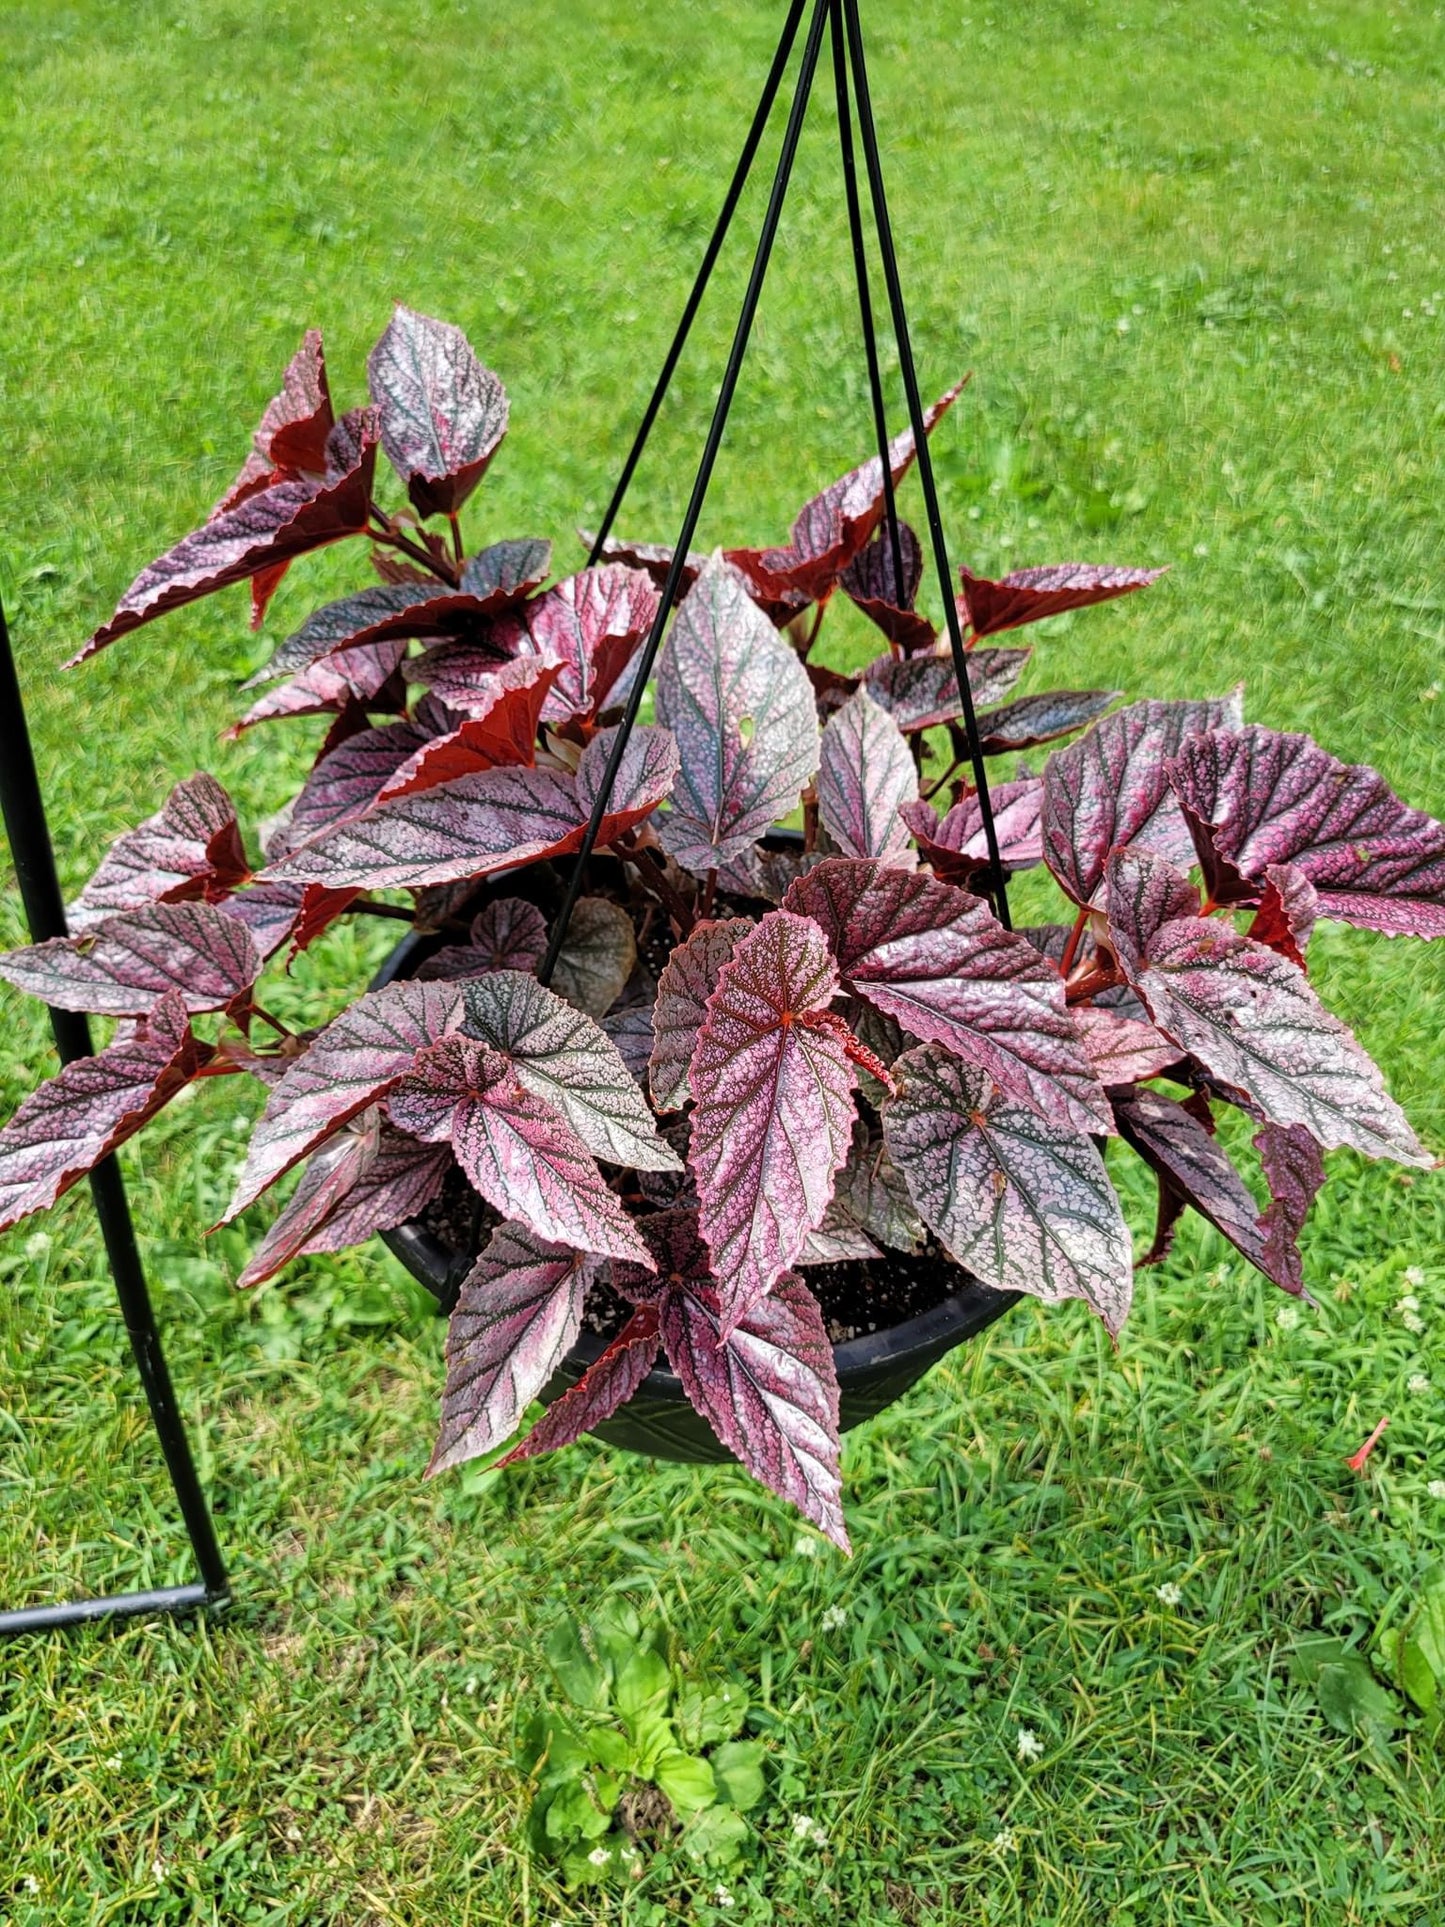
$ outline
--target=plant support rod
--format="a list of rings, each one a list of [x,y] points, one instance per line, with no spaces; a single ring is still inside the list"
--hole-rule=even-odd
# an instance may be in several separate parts
[[[123,1317],[152,1419],[201,1576],[200,1584],[63,1603],[0,1614],[0,1636],[104,1618],[153,1612],[176,1613],[225,1604],[229,1597],[227,1574],[175,1397],[140,1258],[119,1166],[113,1154],[95,1167],[89,1182]],[[66,936],[66,919],[5,616],[0,607],[0,805],[32,942]],[[51,1026],[62,1064],[94,1054],[88,1021],[79,1013],[50,1009]]]

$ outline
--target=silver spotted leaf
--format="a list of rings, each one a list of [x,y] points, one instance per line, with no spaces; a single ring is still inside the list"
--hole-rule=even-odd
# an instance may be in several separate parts
[[[882,1110],[888,1151],[908,1185],[918,1211],[960,1265],[996,1289],[1025,1292],[1049,1303],[1080,1297],[1116,1335],[1128,1312],[1132,1294],[1132,1247],[1128,1228],[1098,1151],[1088,1137],[1044,1120],[1030,1107],[1011,1100],[979,1069],[927,1044],[905,1054],[894,1067],[900,1091]]]
[[[1017,570],[996,581],[980,577],[965,567],[960,570],[963,589],[959,607],[979,638],[1126,594],[1149,585],[1164,572],[1075,563],[1068,563]]]
[[[1158,1076],[1180,1062],[1181,1050],[1152,1025],[1109,1008],[1084,1006],[1072,1009],[1071,1017],[1098,1081],[1107,1088],[1133,1085]]]
[[[545,953],[548,927],[540,911],[532,903],[513,897],[493,899],[472,921],[467,944],[446,946],[424,961],[415,973],[418,980],[451,981],[484,975],[498,970],[533,971]]]
[[[202,903],[155,903],[105,919],[74,938],[56,938],[0,955],[0,976],[56,1008],[125,1017],[145,1015],[168,993],[178,993],[188,1011],[220,1010],[248,991],[262,970],[262,959],[249,929],[221,908]]]
[[[380,1145],[382,1125],[381,1111],[375,1105],[358,1114],[346,1127],[324,1142],[307,1161],[295,1190],[236,1281],[242,1289],[258,1285],[275,1275],[298,1255],[375,1163]]]
[[[560,672],[543,711],[548,719],[591,718],[607,703],[653,624],[659,607],[659,594],[644,571],[610,563],[565,579],[525,606],[524,617],[533,651]]]
[[[1165,924],[1182,919],[1199,918],[1202,906],[1197,888],[1164,857],[1132,845],[1111,854],[1105,869],[1108,902],[1107,921],[1110,945],[1131,984],[1138,977],[1150,941]]]
[[[408,650],[405,639],[360,645],[330,656],[324,656],[262,695],[240,719],[222,734],[226,740],[234,740],[259,723],[270,720],[341,712],[356,704],[364,710],[384,709],[400,711],[405,705],[405,691],[397,687],[396,677]]]
[[[864,685],[875,701],[888,710],[900,729],[908,733],[953,722],[964,714],[952,656],[929,653],[898,659],[885,656],[870,664],[864,675]],[[970,692],[977,707],[1001,702],[1017,683],[1032,653],[1028,648],[988,648],[971,651],[966,658]]]
[[[250,871],[238,827],[235,805],[219,783],[203,771],[176,785],[159,811],[117,839],[66,915],[73,934],[118,912],[136,909],[153,902],[173,902],[203,897],[212,902],[246,881]]]
[[[1018,699],[1002,707],[982,712],[977,717],[983,754],[989,755],[1017,753],[1079,731],[1112,706],[1123,692],[1102,690],[1082,691],[1048,691]]]
[[[1253,939],[1285,955],[1301,969],[1306,969],[1309,942],[1320,911],[1319,895],[1301,869],[1291,864],[1266,865],[1260,889],[1259,902],[1247,933]]]
[[[449,1171],[455,1170],[455,1159],[446,1145],[422,1144],[398,1132],[382,1120],[376,1155],[327,1214],[290,1253],[290,1257],[338,1252],[365,1242],[377,1233],[412,1221],[437,1196]],[[261,1249],[265,1248],[283,1228],[279,1218]],[[295,1203],[300,1190],[287,1205],[288,1212]]]
[[[480,481],[507,431],[508,400],[500,378],[482,365],[460,329],[400,305],[367,361],[370,393],[379,413],[381,442],[419,514],[456,513]]]
[[[653,1367],[661,1349],[660,1321],[655,1305],[640,1306],[619,1333],[572,1387],[555,1400],[522,1442],[497,1463],[501,1467],[562,1448],[610,1418],[634,1394]]]
[[[856,605],[887,637],[891,643],[906,652],[919,653],[931,649],[937,637],[933,625],[914,607],[922,576],[922,551],[918,536],[911,526],[900,519],[898,526],[902,581],[897,581],[890,533],[885,522],[880,524],[872,539],[858,552],[839,578],[839,585]]]
[[[906,869],[914,865],[908,826],[900,812],[918,800],[918,775],[907,743],[894,719],[861,688],[830,718],[822,733],[817,791],[820,820],[832,841],[845,855],[877,858]]]
[[[904,807],[904,820],[917,841],[919,853],[941,879],[965,887],[990,871],[990,860],[978,793],[972,792],[955,804],[940,821],[932,805],[922,800]],[[1034,776],[990,786],[990,799],[1001,862],[1009,874],[1036,866],[1042,859],[1042,781]]]
[[[700,921],[685,942],[674,947],[659,979],[653,1019],[654,1041],[647,1075],[652,1101],[659,1112],[679,1109],[692,1097],[689,1070],[707,1007],[723,965],[730,960],[737,942],[753,927],[748,918]]]
[[[1253,1139],[1269,1189],[1270,1201],[1259,1221],[1264,1260],[1262,1268],[1279,1286],[1295,1295],[1304,1295],[1303,1266],[1298,1240],[1308,1212],[1326,1177],[1319,1146],[1305,1126],[1282,1127],[1268,1124]]]
[[[637,962],[637,945],[631,918],[621,906],[605,897],[583,896],[575,904],[555,966],[552,982],[558,996],[595,1019],[602,1019],[618,999]]]
[[[314,767],[293,804],[283,840],[290,853],[372,809],[391,780],[429,742],[425,731],[412,721],[398,721],[375,728],[363,729],[323,755]]]

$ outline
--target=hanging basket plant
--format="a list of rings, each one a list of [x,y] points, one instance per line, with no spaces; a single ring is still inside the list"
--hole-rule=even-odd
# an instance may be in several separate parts
[[[1298,1232],[1335,1146],[1422,1167],[1431,1161],[1357,1040],[1320,1002],[1306,971],[1310,931],[1322,915],[1393,935],[1445,935],[1445,828],[1306,738],[1244,723],[1239,692],[1118,707],[1112,690],[1013,695],[1031,649],[1000,635],[1146,586],[1153,572],[1065,565],[990,580],[962,571],[958,658],[918,606],[919,540],[885,512],[918,452],[911,433],[810,500],[782,545],[687,556],[614,542],[581,572],[554,580],[548,542],[507,539],[468,551],[459,517],[504,438],[508,399],[457,329],[400,307],[370,358],[371,405],[334,415],[319,336],[307,335],[232,487],[203,526],[142,572],[77,661],[169,610],[246,580],[256,620],[294,559],[343,538],[365,543],[380,580],[316,611],[274,653],[239,732],[284,717],[320,717],[325,733],[305,785],[252,852],[220,783],[200,773],[112,847],[72,908],[72,935],[0,957],[0,974],[54,1006],[117,1018],[113,1042],[43,1085],[0,1132],[0,1229],[48,1206],[196,1078],[253,1074],[267,1089],[228,1220],[291,1174],[294,1186],[242,1280],[406,1226],[461,1254],[434,1471],[498,1449],[549,1387],[554,1401],[503,1463],[573,1441],[664,1371],[723,1446],[842,1545],[835,1338],[896,1319],[898,1278],[931,1279],[934,1306],[965,1291],[1083,1302],[1117,1335],[1131,1306],[1135,1253],[1107,1167],[1138,1156],[1158,1179],[1157,1260],[1192,1207],[1285,1292],[1304,1291]],[[257,983],[344,917],[378,912],[415,923],[387,978],[318,1030],[293,1034],[258,1002]],[[879,631],[879,654],[856,676],[816,659],[826,609],[846,597]],[[1057,886],[1057,921],[1009,929],[1002,877],[1042,866]],[[1230,1109],[1248,1118],[1267,1201],[1262,1210],[1214,1129]],[[377,500],[378,448],[400,477],[405,507]],[[658,642],[654,721],[633,725]],[[982,757],[1013,773],[981,787]]]

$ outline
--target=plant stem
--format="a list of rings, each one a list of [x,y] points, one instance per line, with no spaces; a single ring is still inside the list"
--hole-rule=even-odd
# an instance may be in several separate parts
[[[716,895],[717,871],[715,867],[708,870],[706,879],[703,905],[701,912],[702,919],[707,920],[713,916]]]
[[[249,1005],[250,1015],[260,1019],[284,1039],[291,1039],[294,1035],[290,1028],[263,1007],[253,1001]]]
[[[1078,912],[1075,922],[1067,940],[1060,964],[1060,974],[1067,978],[1075,960],[1079,944],[1088,920],[1089,913],[1088,906],[1083,906]]]
[[[360,899],[349,905],[346,914],[363,914],[405,922],[411,925],[415,920],[415,912],[403,906],[398,906],[369,899]]]
[[[460,580],[460,570],[445,565],[424,547],[413,542],[404,534],[393,520],[374,510],[379,526],[370,531],[373,540],[399,550],[449,586],[456,587]]]
[[[448,519],[450,524],[454,558],[458,571],[462,569],[464,561],[464,553],[458,515],[454,511],[448,513]]]
[[[646,877],[647,883],[667,909],[683,934],[688,934],[697,922],[695,911],[680,896],[667,877],[665,867],[655,851],[645,846],[634,846],[621,851]]]

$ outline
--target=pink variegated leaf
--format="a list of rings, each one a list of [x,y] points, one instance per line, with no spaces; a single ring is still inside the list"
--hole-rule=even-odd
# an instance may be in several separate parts
[[[652,1102],[659,1111],[680,1109],[693,1094],[689,1081],[689,1070],[708,1003],[723,965],[731,959],[736,943],[753,927],[747,918],[699,921],[684,942],[673,949],[660,976],[653,1018],[654,1039],[648,1073]]]
[[[1127,1316],[1132,1293],[1131,1237],[1098,1151],[1088,1137],[1041,1118],[1032,1107],[1011,1101],[984,1072],[928,1044],[907,1052],[894,1066],[900,1093],[883,1107],[884,1139],[921,1215],[961,1266],[996,1289],[1026,1292],[1048,1303],[1081,1297],[1115,1335]]]
[[[908,523],[898,522],[900,556],[903,567],[903,582],[896,581],[891,537],[885,522],[880,524],[872,539],[858,552],[839,577],[839,585],[856,605],[883,633],[891,643],[911,654],[931,650],[937,638],[934,626],[914,607],[922,574],[922,551],[918,536]]]
[[[662,1348],[658,1310],[650,1305],[640,1307],[583,1376],[554,1401],[524,1440],[497,1463],[500,1468],[567,1446],[611,1417],[636,1392],[653,1367]]]
[[[789,545],[756,553],[752,563],[759,580],[817,601],[829,595],[840,575],[867,542],[884,514],[883,464],[876,455],[807,502],[793,523]],[[901,480],[916,456],[912,427],[896,436],[889,446],[889,464],[894,482]],[[960,380],[924,413],[925,432],[930,434],[965,385]]]
[[[402,666],[406,682],[427,686],[436,700],[459,714],[487,713],[497,701],[499,675],[518,661],[506,646],[518,638],[508,631],[491,624],[479,640],[449,641],[431,646]],[[528,679],[549,667],[538,658],[530,658]]]
[[[509,404],[501,381],[479,361],[461,329],[399,305],[368,360],[369,389],[380,416],[380,437],[390,462],[407,485],[412,504],[422,516],[459,511],[485,473],[506,432]]]
[[[959,569],[964,591],[959,599],[960,609],[979,638],[1123,595],[1149,585],[1165,572],[1072,563],[1022,569],[995,582],[975,575],[966,566]]]
[[[547,925],[539,909],[522,898],[497,898],[478,913],[471,923],[468,944],[448,946],[424,961],[415,974],[419,980],[454,980],[484,975],[499,970],[532,971],[541,960],[547,945]]]
[[[533,766],[535,759],[537,732],[547,696],[560,671],[536,658],[524,658],[498,666],[485,697],[478,691],[475,709],[456,729],[425,741],[383,786],[378,799],[383,802],[456,781],[460,777],[499,767]]]
[[[1004,706],[978,714],[977,719],[983,753],[991,755],[1020,752],[1078,731],[1096,719],[1118,699],[1122,691],[1051,691],[1020,698]]]
[[[588,1255],[536,1237],[523,1224],[502,1223],[463,1284],[449,1324],[446,1347],[447,1372],[439,1436],[428,1469],[428,1477],[490,1451],[513,1434],[526,1409],[550,1379],[578,1333],[587,1283],[597,1267]]]
[[[1321,1150],[1310,1132],[1301,1125],[1283,1127],[1269,1123],[1253,1139],[1269,1189],[1270,1201],[1258,1224],[1266,1275],[1292,1295],[1304,1295],[1303,1266],[1297,1240],[1314,1199],[1324,1182],[1325,1172]]]
[[[286,835],[287,849],[294,851],[372,809],[388,782],[424,748],[429,738],[412,721],[399,721],[360,731],[323,756],[312,771],[292,807]]]
[[[250,931],[263,959],[271,957],[285,944],[292,934],[304,903],[307,886],[300,883],[268,882],[261,884],[251,884],[226,899],[219,907],[229,916],[238,920]]]
[[[917,841],[919,853],[941,879],[964,886],[990,870],[990,860],[977,793],[969,793],[940,820],[931,805],[921,800],[902,809],[903,819]],[[1036,866],[1042,859],[1041,819],[1043,788],[1041,779],[1030,777],[989,787],[999,856],[1009,874]]]
[[[1078,742],[1049,756],[1044,773],[1043,841],[1046,862],[1065,891],[1080,905],[1093,903],[1103,880],[1106,858],[1113,848],[1130,844],[1163,855],[1175,864],[1187,866],[1193,857],[1193,843],[1168,779],[1169,764],[1187,737],[1214,729],[1235,729],[1241,723],[1238,691],[1231,697],[1194,702],[1138,702],[1103,719]]]
[[[1255,901],[1267,867],[1288,864],[1315,887],[1319,913],[1391,935],[1445,936],[1445,824],[1403,804],[1374,769],[1339,762],[1307,736],[1251,727],[1229,734],[1214,732],[1182,743],[1170,776],[1189,823],[1211,893],[1217,902]]]
[[[1003,929],[983,901],[930,876],[888,869],[875,863],[831,858],[790,886],[783,908],[815,921],[827,936],[846,986],[919,1038],[936,1043],[979,1066],[1009,1094],[1079,1131],[1111,1131],[1110,1110],[1068,1015],[1061,976],[1021,935]]]
[[[370,1106],[325,1143],[308,1160],[297,1188],[236,1281],[242,1289],[270,1279],[303,1250],[375,1163],[379,1150],[382,1125],[380,1110]]]
[[[211,514],[215,518],[283,476],[301,474],[324,475],[327,467],[326,444],[334,423],[320,332],[310,329],[287,367],[279,393],[268,403],[253,437],[253,447],[236,479]]]
[[[1385,1087],[1381,1074],[1348,1029],[1322,1006],[1301,971],[1286,958],[1240,934],[1219,919],[1195,917],[1164,923],[1149,939],[1140,964],[1120,956],[1154,1023],[1223,1085],[1244,1093],[1272,1124],[1305,1126],[1325,1149],[1349,1145],[1365,1154],[1426,1168],[1432,1161]]]
[[[0,1132],[0,1232],[34,1212],[49,1207],[108,1154],[133,1135],[194,1077],[214,1052],[193,1037],[182,997],[173,991],[160,999],[143,1022],[122,1033],[98,1055],[73,1061],[25,1100]]]
[[[917,773],[908,745],[894,720],[861,688],[831,718],[822,732],[817,794],[821,822],[833,842],[845,855],[876,858],[902,868],[913,868],[914,858],[902,810],[919,799]]]
[[[525,606],[524,618],[533,651],[560,671],[543,713],[550,719],[593,718],[605,704],[653,623],[659,606],[659,595],[644,571],[609,563],[565,579]]]
[[[142,571],[124,595],[110,621],[98,630],[67,666],[85,660],[121,636],[173,608],[188,604],[224,587],[270,571],[300,555],[365,530],[369,512],[376,445],[365,442],[352,469],[322,483],[309,478],[285,480],[265,488],[212,519]]]
[[[507,1057],[466,1036],[446,1036],[417,1058],[412,1074],[386,1096],[387,1113],[397,1129],[426,1143],[449,1143],[469,1183],[489,1204],[525,1223],[535,1236],[608,1256],[645,1260],[645,1250],[614,1192],[604,1183],[590,1150],[560,1111],[528,1089]]]
[[[274,865],[270,876],[323,882],[332,887],[417,887],[480,877],[545,857],[567,854],[579,848],[615,732],[600,731],[584,750],[577,778],[548,769],[513,767],[491,769],[385,803],[287,855]],[[668,731],[638,727],[629,741],[597,840],[603,846],[649,815],[668,792],[676,775],[677,756]]]
[[[919,654],[899,661],[886,656],[869,665],[863,683],[874,700],[887,710],[906,734],[956,721],[964,713],[951,655]],[[970,692],[977,707],[1001,702],[1016,684],[1032,653],[1029,649],[989,648],[970,652],[966,659]]]
[[[816,1300],[796,1274],[783,1275],[769,1296],[752,1305],[729,1330],[714,1286],[695,1274],[676,1274],[682,1281],[668,1284],[658,1303],[662,1333],[669,1360],[690,1399],[720,1440],[759,1482],[788,1501],[845,1551],[851,1550],[842,1514],[839,1456],[839,1397],[835,1362]]]
[[[831,1023],[828,1007],[838,987],[837,971],[821,932],[805,918],[781,909],[770,913],[736,943],[709,1000],[688,1076],[695,1097],[689,1163],[697,1181],[702,1223],[728,1329],[797,1261],[810,1232],[821,1223],[851,1141],[854,1078],[842,1022]]]
[[[144,1015],[169,991],[180,994],[187,1010],[194,1012],[221,1009],[252,987],[263,965],[250,931],[220,908],[200,903],[158,903],[107,918],[74,938],[57,938],[0,955],[0,976],[57,1008],[126,1017]]]
[[[1179,1049],[1150,1024],[1106,1008],[1082,1007],[1071,1010],[1071,1017],[1097,1079],[1105,1088],[1127,1086],[1153,1078],[1179,1063],[1181,1055]]]
[[[488,612],[479,597],[434,581],[379,584],[321,606],[280,645],[265,665],[248,680],[247,688],[286,674],[301,672],[334,655],[342,662],[357,650],[382,643],[419,638],[453,638],[466,635]]]
[[[383,1121],[375,1159],[321,1225],[312,1232],[294,1255],[334,1253],[364,1242],[378,1232],[412,1221],[437,1196],[448,1173],[456,1168],[450,1147],[422,1144],[399,1133]]]
[[[420,1053],[459,1026],[463,1013],[461,991],[452,985],[397,982],[364,995],[320,1032],[271,1091],[264,1111],[251,1136],[247,1158],[223,1222],[231,1221],[282,1175],[357,1114],[386,1095],[410,1073]]]
[[[298,717],[342,711],[353,705],[398,712],[405,708],[405,691],[397,673],[406,654],[406,641],[400,640],[359,646],[319,660],[260,697],[239,721],[223,732],[224,739],[235,740],[258,723],[283,717]]]
[[[465,1032],[508,1060],[516,1076],[535,1094],[564,1115],[593,1156],[639,1171],[680,1169],[678,1157],[658,1134],[655,1120],[615,1045],[592,1019],[525,974],[503,970],[464,985]]]
[[[811,686],[796,655],[755,607],[738,572],[716,554],[709,560],[676,616],[657,674],[656,714],[675,736],[682,765],[670,809],[659,826],[665,847],[683,867],[704,874],[736,857],[791,809],[818,767],[819,735]]]
[[[1307,969],[1307,950],[1319,911],[1319,897],[1312,883],[1296,865],[1266,865],[1261,885],[1258,905],[1246,935],[1287,957],[1302,970]]]
[[[642,1089],[647,1089],[649,1063],[654,1045],[653,1004],[615,1009],[600,1020],[600,1028],[615,1046],[628,1070]]]
[[[1108,891],[1108,926],[1110,946],[1131,983],[1138,977],[1150,941],[1165,924],[1182,919],[1199,918],[1202,906],[1197,888],[1164,857],[1136,845],[1115,851],[1106,862],[1105,875]]]
[[[174,902],[203,897],[213,902],[246,881],[250,869],[238,829],[235,806],[220,784],[203,772],[176,785],[159,812],[117,839],[67,914],[72,930],[80,931],[117,912],[136,909],[153,902]]]
[[[552,545],[549,540],[533,538],[512,538],[490,545],[469,558],[462,568],[461,589],[482,603],[483,613],[492,614],[511,607],[523,600],[545,580],[551,566]]]

